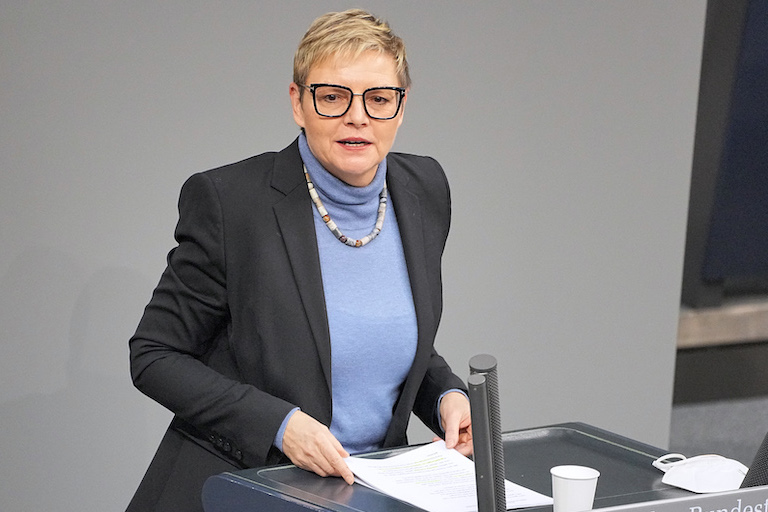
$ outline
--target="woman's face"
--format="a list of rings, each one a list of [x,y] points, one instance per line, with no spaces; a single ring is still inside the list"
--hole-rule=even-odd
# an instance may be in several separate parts
[[[403,120],[403,111],[407,95],[403,99],[400,110],[395,118],[387,120],[371,119],[365,112],[361,96],[355,96],[349,109],[343,116],[334,118],[320,116],[315,110],[311,91],[305,89],[302,96],[300,86],[292,82],[290,92],[295,122],[304,129],[309,147],[314,155],[331,174],[353,186],[366,186],[373,180],[379,163],[386,157],[394,142],[397,131]],[[318,83],[348,86],[357,95],[370,88],[400,86],[397,76],[395,60],[390,55],[369,51],[354,59],[333,57],[315,64],[308,73],[306,85]]]

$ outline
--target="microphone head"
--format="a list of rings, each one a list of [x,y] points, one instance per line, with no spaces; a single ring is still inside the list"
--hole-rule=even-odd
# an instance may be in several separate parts
[[[496,358],[491,355],[485,354],[479,354],[472,357],[469,361],[470,373],[488,373],[496,369],[497,365]]]
[[[467,382],[469,386],[481,386],[486,383],[486,378],[484,375],[475,373],[468,376]]]

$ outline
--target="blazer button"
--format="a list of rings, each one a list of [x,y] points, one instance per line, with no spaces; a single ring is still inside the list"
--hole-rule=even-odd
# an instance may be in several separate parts
[[[239,449],[234,451],[233,456],[236,460],[241,461],[243,457],[241,450],[240,451]]]
[[[230,452],[232,448],[230,442],[228,441],[224,441],[222,448],[225,453],[229,453]]]

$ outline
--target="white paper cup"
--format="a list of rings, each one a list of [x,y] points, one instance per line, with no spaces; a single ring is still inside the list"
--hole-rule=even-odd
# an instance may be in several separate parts
[[[551,468],[552,484],[552,495],[554,503],[554,512],[581,512],[592,510],[598,478],[600,474],[597,470],[582,466],[564,465]]]

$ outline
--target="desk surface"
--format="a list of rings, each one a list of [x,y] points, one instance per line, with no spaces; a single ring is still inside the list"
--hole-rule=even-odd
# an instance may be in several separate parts
[[[502,437],[505,454],[506,477],[511,481],[544,494],[551,496],[550,467],[563,464],[577,464],[593,467],[601,472],[596,493],[595,508],[599,508],[637,502],[685,496],[691,494],[661,483],[662,473],[650,464],[666,451],[581,423],[564,424],[504,433]],[[210,478],[204,487],[203,498],[206,512],[235,512],[248,510],[295,511],[309,510],[343,512],[359,511],[366,512],[413,512],[419,509],[357,484],[349,486],[338,478],[323,478],[289,465],[226,473]],[[363,455],[367,457],[386,457],[406,449],[401,448]],[[524,509],[528,511],[551,511],[552,506]]]

